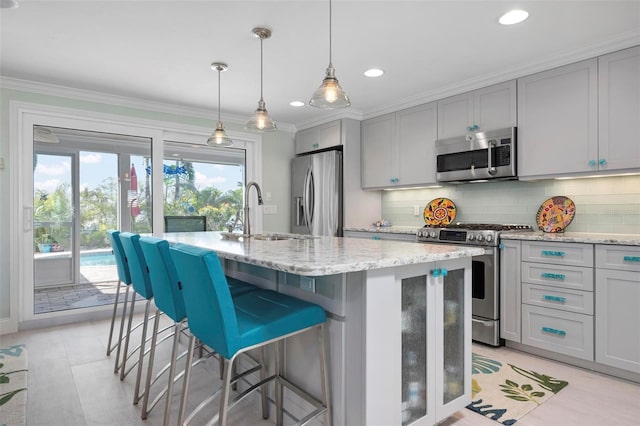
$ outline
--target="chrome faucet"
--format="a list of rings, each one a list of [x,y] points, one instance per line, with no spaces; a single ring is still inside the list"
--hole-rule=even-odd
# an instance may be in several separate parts
[[[250,181],[252,182],[247,183],[245,190],[244,209],[244,224],[243,222],[244,228],[243,233],[247,235],[251,234],[250,220],[249,215],[249,193],[252,186],[256,188],[258,200],[258,205],[262,205],[263,201],[260,186],[254,181]]]

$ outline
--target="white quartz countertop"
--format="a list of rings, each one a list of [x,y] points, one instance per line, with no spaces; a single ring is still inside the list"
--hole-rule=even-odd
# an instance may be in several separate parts
[[[369,227],[346,227],[342,229],[345,231],[368,232],[388,233],[399,234],[408,234],[415,235],[419,227],[420,226],[393,226],[379,227],[371,226]]]
[[[258,240],[251,238],[238,241],[222,239],[220,232],[186,232],[184,233],[165,233],[162,237],[171,242],[178,242],[210,249],[216,252],[219,257],[300,275],[319,276],[431,262],[480,255],[485,251],[481,248],[446,245],[418,244],[411,242],[332,237],[313,237],[301,235],[294,239],[270,241]]]
[[[502,239],[537,241],[558,242],[587,243],[598,244],[625,245],[640,246],[640,234],[618,234],[596,233],[565,232],[563,233],[545,233],[538,231],[533,232],[506,232],[501,234]]]

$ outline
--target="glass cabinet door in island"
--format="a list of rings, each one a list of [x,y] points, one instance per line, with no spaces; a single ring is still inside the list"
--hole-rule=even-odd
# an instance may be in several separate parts
[[[443,308],[442,313],[443,335],[443,404],[445,405],[465,394],[465,357],[467,341],[465,337],[465,327],[464,268],[441,272],[443,280]]]

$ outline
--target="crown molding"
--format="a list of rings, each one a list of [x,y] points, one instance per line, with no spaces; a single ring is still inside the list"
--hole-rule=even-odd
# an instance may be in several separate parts
[[[519,66],[510,68],[498,73],[494,73],[465,80],[458,83],[434,90],[418,93],[393,104],[383,104],[368,110],[364,112],[362,119],[367,119],[441,99],[513,79],[522,77],[572,63],[593,58],[609,53],[640,45],[640,29],[598,43],[587,48],[567,51]]]
[[[346,118],[355,120],[362,121],[364,117],[362,111],[356,109],[348,108],[350,109],[331,110],[333,111],[321,117],[321,118],[309,121],[304,122],[296,126],[297,131],[302,130],[324,124],[333,121]]]
[[[104,93],[33,81],[0,76],[0,87],[8,89],[28,92],[43,95],[60,97],[78,100],[151,111],[176,115],[210,119],[214,116],[214,112],[206,109],[176,105]],[[222,113],[221,118],[225,122],[243,126],[248,117]],[[285,132],[295,133],[296,129],[292,124],[278,122],[278,129]]]

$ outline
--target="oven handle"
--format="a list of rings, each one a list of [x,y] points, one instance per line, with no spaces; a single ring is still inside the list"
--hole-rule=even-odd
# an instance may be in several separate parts
[[[496,169],[492,164],[492,155],[493,149],[491,148],[495,147],[495,141],[491,139],[488,143],[488,151],[487,149],[488,155],[488,166],[487,170],[490,175],[495,175],[496,173]]]

